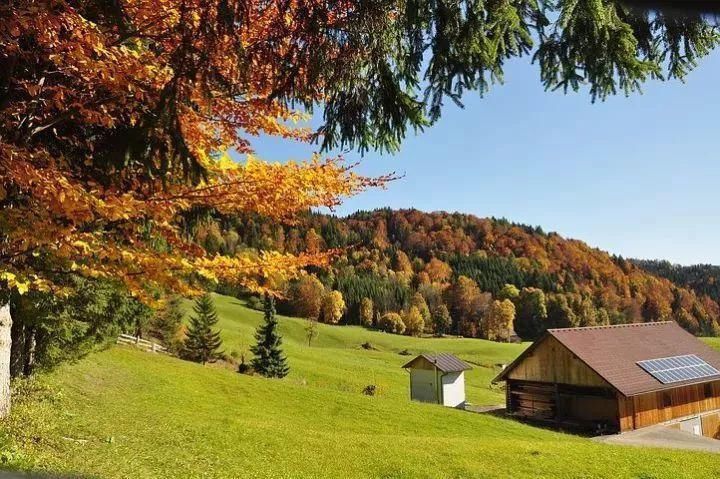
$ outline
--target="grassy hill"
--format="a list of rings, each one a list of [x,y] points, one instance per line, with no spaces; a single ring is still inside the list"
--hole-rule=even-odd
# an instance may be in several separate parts
[[[241,375],[219,367],[208,367],[117,346],[22,385],[26,399],[17,402],[12,418],[4,424],[1,458],[6,467],[28,469],[65,477],[121,478],[130,477],[256,477],[261,478],[316,477],[421,478],[621,477],[644,478],[715,477],[720,475],[718,456],[700,453],[628,448],[593,443],[587,439],[532,427],[508,419],[409,402],[406,373],[399,367],[408,359],[398,351],[450,351],[478,365],[468,376],[468,400],[478,404],[499,403],[503,395],[488,386],[495,363],[507,362],[525,346],[498,344],[469,339],[415,339],[368,331],[355,327],[320,326],[320,336],[311,348],[304,343],[304,321],[282,317],[281,323],[292,372],[285,380],[269,380]],[[227,350],[247,348],[262,314],[247,309],[234,298],[216,297]],[[380,386],[380,396],[365,397],[359,391],[370,382]],[[365,350],[359,345],[369,340],[378,350]]]

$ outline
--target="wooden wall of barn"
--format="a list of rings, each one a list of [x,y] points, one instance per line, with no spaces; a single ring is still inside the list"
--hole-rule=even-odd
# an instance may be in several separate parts
[[[599,387],[610,387],[608,383],[552,336],[548,336],[545,340],[536,346],[534,350],[510,371],[508,379],[517,380]]]
[[[649,393],[629,398],[619,396],[618,401],[621,431],[626,431],[664,422],[683,417],[695,415],[708,411],[720,408],[720,381],[717,382],[687,386]]]

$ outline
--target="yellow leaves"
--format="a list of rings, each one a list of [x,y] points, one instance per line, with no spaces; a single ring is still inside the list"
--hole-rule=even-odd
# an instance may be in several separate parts
[[[27,281],[20,280],[13,272],[5,271],[0,274],[0,280],[5,281],[9,289],[16,289],[18,293],[22,295],[28,292],[31,285],[31,283]]]

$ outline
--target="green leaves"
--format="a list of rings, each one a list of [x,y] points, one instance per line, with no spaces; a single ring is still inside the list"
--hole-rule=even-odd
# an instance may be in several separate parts
[[[371,45],[353,65],[341,74],[348,81],[332,83],[325,107],[324,123],[319,132],[323,137],[323,148],[357,148],[362,152],[372,149],[396,151],[410,127],[420,130],[438,120],[448,99],[462,107],[462,97],[469,89],[484,94],[492,85],[503,81],[505,61],[529,54],[539,67],[541,81],[547,90],[579,91],[586,88],[592,101],[603,100],[612,95],[639,92],[643,83],[651,79],[683,78],[719,43],[717,24],[699,15],[667,16],[660,13],[628,8],[612,0],[405,0],[398,9],[397,2],[369,2],[362,8],[376,19],[372,31],[363,30],[363,36],[349,24],[349,39],[358,35]],[[382,9],[394,21],[380,22]]]

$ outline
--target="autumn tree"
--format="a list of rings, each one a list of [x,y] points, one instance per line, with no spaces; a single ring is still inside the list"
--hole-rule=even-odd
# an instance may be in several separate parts
[[[365,297],[361,299],[360,308],[360,321],[363,326],[369,327],[373,325],[373,301],[369,298]]]
[[[329,292],[324,296],[322,306],[322,318],[325,323],[333,324],[337,324],[340,320],[345,312],[346,306],[341,293],[337,289]]]
[[[432,258],[425,266],[425,270],[431,282],[444,283],[449,282],[452,275],[452,270],[450,266],[446,263],[436,258]]]
[[[380,330],[391,333],[400,334],[404,334],[406,327],[401,317],[398,313],[390,312],[381,316],[378,320],[377,326]]]
[[[515,305],[508,299],[498,300],[493,301],[484,318],[482,324],[483,336],[487,339],[495,341],[508,341],[511,336],[515,334],[513,328],[513,324],[515,317]]]
[[[420,336],[425,328],[424,320],[420,312],[417,307],[412,306],[403,313],[402,320],[405,326],[405,333],[411,336]]]
[[[222,343],[219,331],[213,328],[217,325],[218,318],[212,298],[209,294],[204,294],[195,301],[194,310],[194,315],[191,316],[186,338],[182,349],[181,356],[186,359],[204,364],[210,362],[214,362],[223,357],[223,353],[220,350]]]
[[[411,298],[410,306],[417,308],[426,326],[431,326],[431,316],[429,308],[423,296],[417,291]]]
[[[408,274],[408,275],[413,273],[413,269],[412,264],[409,259],[406,253],[399,249],[394,252],[392,263],[392,269],[397,272],[402,273]]]
[[[455,322],[456,332],[460,335],[471,337],[478,337],[480,330],[480,322],[483,315],[489,306],[492,299],[489,294],[483,294],[475,282],[471,279],[461,275],[452,285],[447,292],[447,303],[451,312],[451,316]]]
[[[291,282],[288,291],[288,296],[293,314],[300,317],[317,319],[320,315],[325,294],[325,288],[321,282],[313,275],[304,275],[295,281]]]

